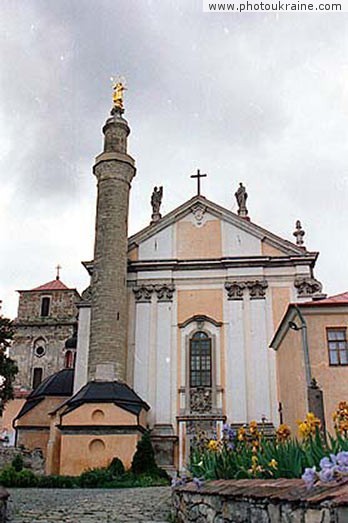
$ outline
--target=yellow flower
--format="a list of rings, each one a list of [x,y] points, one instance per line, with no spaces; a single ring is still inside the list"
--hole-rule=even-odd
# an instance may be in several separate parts
[[[334,413],[333,415],[334,427],[335,425],[335,430],[342,435],[347,436],[348,428],[348,403],[345,401],[343,401],[339,403],[338,407]]]
[[[244,427],[240,427],[242,428],[239,428],[237,436],[238,441],[245,441],[247,439],[247,435],[246,431]]]
[[[273,458],[269,463],[268,465],[272,468],[277,469],[278,465],[277,461]]]
[[[211,439],[208,443],[208,450],[212,451],[213,452],[217,452],[219,449],[219,445],[218,441]]]
[[[307,415],[305,420],[301,421],[297,421],[299,433],[301,438],[305,440],[309,438],[311,435],[315,435],[317,428],[320,428],[321,421],[312,413],[310,411]]]
[[[291,431],[289,426],[285,424],[280,424],[276,432],[277,441],[280,442],[285,441],[289,439],[291,435]]]

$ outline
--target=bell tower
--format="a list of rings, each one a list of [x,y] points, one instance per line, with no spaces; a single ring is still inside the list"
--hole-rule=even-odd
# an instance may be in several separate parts
[[[97,206],[95,232],[94,262],[92,280],[92,301],[89,356],[88,357],[88,380],[107,381],[126,381],[127,335],[127,292],[126,283],[127,261],[127,244],[129,193],[132,180],[136,173],[135,162],[127,151],[127,138],[130,132],[128,122],[124,119],[123,94],[125,87],[120,81],[114,84],[113,105],[110,116],[103,127],[104,141],[104,150],[96,159],[93,171],[97,179]]]

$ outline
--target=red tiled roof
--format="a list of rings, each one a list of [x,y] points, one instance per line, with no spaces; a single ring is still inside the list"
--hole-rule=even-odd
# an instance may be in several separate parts
[[[314,300],[312,301],[299,303],[298,305],[302,306],[303,305],[318,306],[333,305],[348,304],[348,292],[346,292],[326,298],[319,300]]]
[[[64,290],[69,290],[69,289],[60,279],[56,279],[37,287],[31,290],[36,291],[45,291]]]

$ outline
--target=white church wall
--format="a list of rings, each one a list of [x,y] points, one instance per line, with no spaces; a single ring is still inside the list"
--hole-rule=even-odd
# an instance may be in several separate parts
[[[243,256],[256,256],[262,254],[262,248],[260,239],[244,231],[229,223],[223,221],[221,222],[222,230],[222,253],[224,257]]]
[[[88,371],[89,336],[90,334],[90,323],[91,307],[81,307],[79,310],[78,335],[75,370],[74,387],[74,393],[87,383]]]
[[[256,299],[254,300],[249,300],[249,309],[250,313],[249,324],[249,337],[250,349],[248,353],[247,379],[248,397],[248,414],[249,420],[255,420],[260,421],[264,415],[267,419],[272,422],[271,401],[269,387],[268,350],[266,306],[266,300],[262,299]]]
[[[156,355],[156,380],[155,378],[156,386],[155,421],[156,424],[171,424],[172,420],[171,411],[171,374],[172,370],[171,347],[171,341],[172,333],[170,328],[171,324],[172,307],[170,302],[157,302],[157,332]]]
[[[172,238],[173,234],[173,227],[169,226],[150,238],[139,244],[138,259],[142,260],[170,259],[173,258],[173,242]]]
[[[229,324],[225,330],[226,334],[225,342],[226,352],[225,380],[226,384],[225,389],[226,414],[229,422],[238,423],[244,423],[248,417],[247,413],[246,382],[246,365],[245,342],[243,315],[244,309],[243,300],[226,300],[224,304],[224,317]]]
[[[150,340],[151,318],[151,303],[145,302],[138,302],[136,305],[136,317],[135,340],[134,380],[134,388],[141,398],[148,402],[149,402],[149,393],[148,389],[150,356]]]

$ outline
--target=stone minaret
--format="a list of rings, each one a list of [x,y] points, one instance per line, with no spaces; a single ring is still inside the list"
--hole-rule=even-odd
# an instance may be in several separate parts
[[[129,193],[132,180],[136,172],[134,159],[127,154],[127,140],[130,130],[127,122],[123,117],[123,102],[119,87],[124,90],[123,84],[117,84],[114,89],[114,106],[103,128],[104,136],[104,150],[96,159],[93,171],[97,179],[97,207],[95,237],[94,262],[92,281],[92,303],[89,352],[88,361],[88,380],[111,381],[115,380],[126,381],[127,329],[127,289],[126,285],[127,263],[127,240]]]

